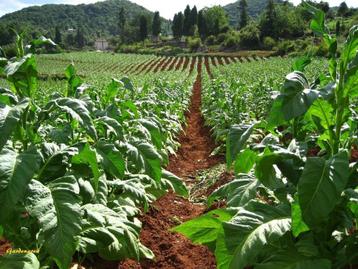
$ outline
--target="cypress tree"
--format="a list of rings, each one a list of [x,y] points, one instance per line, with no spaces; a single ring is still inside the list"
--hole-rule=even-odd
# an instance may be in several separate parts
[[[247,8],[247,4],[246,0],[240,0],[239,5],[240,16],[239,27],[241,29],[245,27],[247,25],[248,21]]]
[[[141,15],[140,18],[139,32],[140,36],[140,40],[143,41],[148,37],[148,29],[147,20],[145,16],[143,15]]]
[[[154,15],[152,25],[152,32],[154,37],[158,37],[161,32],[161,23],[160,16],[159,12],[155,12]]]
[[[207,36],[207,26],[204,14],[205,13],[201,10],[198,15],[198,30],[201,37],[203,38]]]
[[[183,29],[183,33],[185,36],[189,36],[190,35],[191,19],[191,10],[189,5],[187,5],[185,10],[184,13]]]
[[[78,28],[77,31],[77,33],[75,38],[77,45],[78,48],[83,48],[85,45],[85,40],[82,29],[80,28]]]
[[[56,44],[61,44],[62,42],[62,36],[60,30],[58,26],[56,26],[55,31],[55,40],[54,40]]]
[[[121,36],[124,32],[124,30],[126,22],[126,16],[125,11],[123,7],[121,7],[119,12],[118,15],[118,32]]]

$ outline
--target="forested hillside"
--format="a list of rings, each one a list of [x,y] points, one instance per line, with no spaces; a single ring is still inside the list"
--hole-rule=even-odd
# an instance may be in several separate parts
[[[56,26],[64,36],[65,35],[80,28],[84,35],[88,39],[93,39],[98,36],[105,37],[113,37],[119,35],[119,14],[122,7],[125,12],[125,19],[128,26],[126,37],[135,40],[138,31],[139,19],[141,15],[145,15],[149,22],[154,14],[143,7],[126,0],[108,0],[94,4],[68,5],[56,5],[52,4],[40,6],[35,6],[23,9],[19,11],[5,15],[0,18],[0,45],[6,43],[1,40],[9,40],[3,30],[9,30],[9,26],[19,29],[24,30],[34,36],[41,34],[45,34],[54,38]],[[164,18],[164,22],[163,27],[166,25]]]
[[[255,18],[259,16],[263,11],[265,8],[267,4],[267,0],[251,0],[247,1],[247,12],[250,17]],[[238,25],[239,19],[240,14],[238,9],[239,7],[239,1],[235,1],[237,2],[229,4],[225,6],[224,7],[224,8],[227,13],[229,17],[229,21],[230,25],[234,27]],[[274,2],[278,3],[282,3],[284,1],[280,0],[275,0]]]

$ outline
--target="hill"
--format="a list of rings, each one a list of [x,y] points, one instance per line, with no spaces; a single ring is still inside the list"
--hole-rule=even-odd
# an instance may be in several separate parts
[[[126,0],[106,0],[108,1],[99,2],[92,4],[71,5],[57,4],[49,4],[41,6],[33,6],[5,15],[0,18],[0,26],[3,25],[4,27],[13,26],[18,29],[28,29],[33,35],[37,33],[44,34],[50,32],[50,36],[54,37],[55,27],[58,26],[63,31],[68,31],[68,29],[76,29],[81,26],[86,37],[93,38],[100,35],[107,37],[116,36],[118,33],[118,16],[120,8],[124,7],[126,14],[126,18],[127,22],[132,22],[135,26],[135,22],[140,15],[145,15],[151,20],[153,13],[141,6]],[[165,28],[166,22],[163,18],[164,24],[163,28]]]
[[[265,8],[267,5],[267,0],[247,0],[248,8],[247,7],[248,14],[250,17],[255,18],[259,16]],[[237,27],[239,19],[239,13],[238,9],[239,5],[239,1],[237,1],[237,2],[229,4],[223,7],[228,14],[229,18],[230,25],[234,27]],[[275,0],[276,3],[281,3],[284,1],[282,0]]]

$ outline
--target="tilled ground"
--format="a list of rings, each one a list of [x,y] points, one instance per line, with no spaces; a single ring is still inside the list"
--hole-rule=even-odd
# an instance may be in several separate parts
[[[168,193],[167,195],[156,201],[149,212],[141,218],[143,224],[143,228],[141,234],[141,242],[154,251],[156,258],[154,261],[147,260],[140,263],[132,261],[126,261],[120,264],[118,268],[125,269],[143,268],[141,269],[157,268],[176,269],[180,268],[187,269],[207,269],[216,268],[214,255],[205,247],[192,244],[188,239],[181,235],[170,231],[170,229],[184,221],[192,219],[204,213],[206,209],[203,205],[193,203],[172,193]],[[209,156],[216,146],[210,135],[210,130],[204,126],[204,120],[200,112],[201,100],[201,78],[202,62],[201,58],[198,60],[198,75],[193,88],[193,94],[190,109],[187,115],[187,126],[184,131],[179,140],[181,146],[176,155],[170,158],[170,163],[168,170],[180,177],[189,185],[192,185],[197,171],[209,168],[221,162],[223,157]]]

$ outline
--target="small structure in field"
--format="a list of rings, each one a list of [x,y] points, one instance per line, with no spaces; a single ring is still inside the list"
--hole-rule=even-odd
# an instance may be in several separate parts
[[[109,47],[109,42],[107,40],[103,39],[99,39],[95,41],[95,49],[97,50],[101,50],[103,51],[108,49]]]

